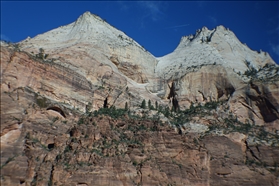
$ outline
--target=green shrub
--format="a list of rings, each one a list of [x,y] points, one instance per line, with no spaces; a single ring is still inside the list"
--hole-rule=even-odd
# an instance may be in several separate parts
[[[77,124],[79,125],[84,124],[84,118],[82,117],[80,117]]]
[[[127,113],[127,110],[123,109],[117,109],[114,107],[110,107],[112,108],[101,108],[97,111],[94,111],[93,114],[96,118],[99,115],[107,115],[115,119],[122,117]]]
[[[64,150],[64,153],[70,152],[71,150],[69,146],[66,146]]]
[[[203,106],[207,109],[211,109],[209,110],[213,109],[217,109],[218,105],[218,102],[216,101],[210,101],[212,102],[208,102]]]
[[[47,99],[44,97],[39,97],[39,96],[36,92],[35,95],[35,100],[37,104],[40,108],[46,108],[48,106]]]

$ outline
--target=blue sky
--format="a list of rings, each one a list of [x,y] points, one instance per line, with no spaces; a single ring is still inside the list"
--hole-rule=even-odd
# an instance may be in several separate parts
[[[274,60],[279,64],[279,5],[278,1],[248,1],[244,2],[236,1],[134,1],[85,1],[81,2],[73,1],[61,1],[57,2],[53,1],[38,2],[34,1],[25,2],[15,1],[1,1],[1,39],[13,42],[18,42],[29,36],[32,37],[58,27],[64,25],[74,22],[80,15],[87,11],[98,15],[112,25],[127,34],[143,46],[155,56],[158,57],[165,55],[173,51],[177,46],[182,36],[193,34],[199,29],[205,26],[212,29],[219,25],[223,25],[233,31],[242,43],[245,43],[253,50],[259,51],[260,49],[269,53]]]

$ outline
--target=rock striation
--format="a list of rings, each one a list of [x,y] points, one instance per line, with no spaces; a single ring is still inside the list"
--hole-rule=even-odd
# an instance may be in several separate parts
[[[205,27],[190,36],[183,36],[177,48],[171,53],[162,57],[155,57],[134,40],[99,17],[86,11],[75,22],[25,40],[15,44],[9,44],[1,41],[1,179],[1,185],[278,185],[279,121],[279,67],[266,52],[255,52],[239,41],[232,31],[221,25],[210,31]]]

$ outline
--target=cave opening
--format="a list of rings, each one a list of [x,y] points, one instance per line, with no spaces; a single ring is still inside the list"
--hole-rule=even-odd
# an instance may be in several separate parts
[[[54,148],[54,143],[50,143],[52,144],[48,144],[48,149],[51,150]]]
[[[52,110],[57,112],[62,116],[65,118],[66,118],[66,116],[62,109],[56,106],[52,106],[52,107],[47,108],[47,110]]]
[[[25,182],[25,180],[20,180],[20,184],[24,184]]]

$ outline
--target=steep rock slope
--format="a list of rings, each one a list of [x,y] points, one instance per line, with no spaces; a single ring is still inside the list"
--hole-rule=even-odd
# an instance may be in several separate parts
[[[43,94],[54,100],[67,103],[81,110],[85,111],[85,105],[93,102],[93,109],[102,108],[105,100],[107,100],[108,106],[114,105],[123,107],[127,101],[131,106],[140,104],[142,99],[147,99],[151,96],[145,87],[146,85],[153,86],[154,72],[157,61],[154,56],[141,47],[139,44],[120,31],[111,26],[99,17],[88,12],[82,15],[73,23],[58,28],[32,38],[28,38],[17,45],[23,51],[28,53],[15,57],[16,61],[23,64],[25,60],[31,59],[40,61],[41,67],[45,70],[37,73],[38,76],[42,76],[38,82],[30,84],[30,80],[23,82],[22,79],[20,85],[16,82],[11,82],[5,76],[3,83],[5,87],[9,86],[15,88],[19,86],[23,87],[28,86],[32,87],[36,92],[46,84],[53,84],[44,87],[51,87],[51,91],[39,91]],[[60,74],[59,79],[67,75],[69,86],[55,80],[59,77],[49,76],[53,72],[51,68],[58,69]],[[84,99],[79,92],[76,96],[70,92],[76,92],[75,90],[82,91],[86,91],[88,96]],[[87,88],[82,87],[78,88],[71,87],[73,84],[87,84]],[[2,63],[11,63],[12,59],[4,59]],[[32,79],[35,74],[28,73],[27,77]],[[2,55],[18,55],[10,50],[11,53],[7,53]],[[31,65],[27,71],[34,72]],[[160,100],[153,95],[154,100]],[[18,74],[18,72],[12,71],[11,73]],[[128,97],[128,88],[130,93]],[[70,86],[70,89],[65,88]],[[46,93],[51,92],[52,94]]]
[[[1,43],[1,184],[8,185],[26,184],[39,185],[152,185],[278,185],[278,156],[279,68],[265,52],[256,53],[240,42],[232,32],[220,26],[212,30],[205,28],[198,30],[194,36],[183,37],[177,49],[172,53],[157,59],[125,34],[114,28],[97,16],[86,12],[73,23],[58,28],[16,44]],[[138,108],[143,99],[150,100],[155,109],[151,110]],[[170,112],[170,107],[179,107],[183,111]],[[127,107],[126,110],[117,109]]]
[[[172,83],[175,87],[175,93],[172,93],[176,98],[181,108],[187,108],[194,103],[205,103],[210,101],[223,100],[229,100],[230,104],[233,109],[231,111],[239,116],[240,120],[244,122],[247,121],[263,125],[264,122],[269,122],[277,120],[276,123],[278,123],[278,103],[274,100],[278,100],[278,90],[270,87],[278,87],[278,77],[279,75],[278,66],[265,51],[256,52],[249,49],[246,45],[242,44],[232,32],[221,25],[210,31],[205,27],[197,31],[195,35],[182,37],[180,43],[176,49],[171,53],[158,59],[158,63],[156,67],[156,74],[165,82]],[[263,99],[252,99],[247,90],[254,81],[260,83],[269,96],[264,96],[267,101],[263,101],[259,104],[257,100]],[[158,90],[158,95],[165,98],[171,94],[171,90],[165,87]],[[266,107],[268,112],[258,112],[264,107]],[[243,101],[239,96],[246,97]],[[274,119],[266,119],[270,117]],[[261,83],[268,82],[265,84]]]
[[[268,123],[278,123],[278,88],[278,67],[266,52],[254,52],[239,41],[233,32],[221,26],[209,31],[205,26],[194,35],[182,37],[180,44],[172,53],[157,59],[128,36],[110,25],[99,17],[88,12],[86,12],[73,23],[58,28],[32,38],[28,38],[16,45],[16,50],[21,49],[25,54],[10,51],[3,55],[21,55],[14,58],[8,58],[1,61],[8,64],[4,74],[2,88],[12,87],[14,89],[21,87],[30,86],[34,91],[39,92],[50,99],[60,102],[67,103],[72,107],[85,111],[88,104],[93,104],[90,110],[95,110],[104,106],[111,106],[124,107],[127,102],[130,108],[139,105],[143,99],[150,99],[154,104],[155,100],[164,106],[173,107],[188,108],[193,104],[224,100],[229,101],[231,112],[238,115],[241,122],[249,122],[261,125]],[[40,61],[41,69],[36,71],[22,67],[27,72],[26,78],[20,79],[14,76],[20,68],[12,70],[10,62],[23,64],[28,59]],[[255,84],[263,90],[255,97],[250,95],[250,86]],[[55,76],[51,75],[53,67],[62,74]],[[67,79],[66,84],[55,80],[58,78],[63,81]],[[37,72],[38,78],[33,78],[33,72]],[[77,85],[80,87],[75,89],[73,85]],[[38,68],[35,64],[34,68]]]
[[[45,52],[49,54],[49,58],[55,58],[62,57],[70,64],[78,68],[80,71],[93,68],[96,62],[108,65],[116,72],[120,71],[128,77],[136,81],[136,82],[145,83],[149,82],[148,79],[153,77],[155,67],[157,62],[153,55],[148,52],[141,46],[131,38],[121,31],[118,30],[107,23],[99,17],[88,12],[83,13],[76,21],[68,25],[60,27],[43,34],[38,35],[32,39],[28,38],[20,43],[22,50],[37,53],[39,48],[43,48]],[[79,72],[84,74],[87,72]]]

